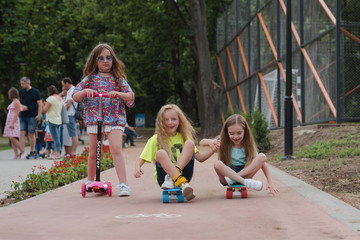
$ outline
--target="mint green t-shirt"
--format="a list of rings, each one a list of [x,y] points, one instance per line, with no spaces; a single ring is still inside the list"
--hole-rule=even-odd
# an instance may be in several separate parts
[[[246,163],[246,161],[245,148],[243,147],[239,149],[234,147],[233,146],[231,155],[232,157],[232,165],[239,166],[245,165]],[[256,155],[259,153],[255,150]]]

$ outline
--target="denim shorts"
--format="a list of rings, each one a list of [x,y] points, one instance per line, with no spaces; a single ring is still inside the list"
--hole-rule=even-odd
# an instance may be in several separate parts
[[[244,167],[244,165],[229,165],[229,167],[237,173],[241,171]],[[220,182],[223,186],[227,186],[227,185],[223,183],[219,180]]]
[[[35,117],[19,117],[20,121],[20,131],[27,131],[29,133],[35,133],[36,129],[37,123],[35,119]]]
[[[68,115],[69,121],[70,122],[66,124],[69,136],[72,137],[77,136],[77,127],[75,117],[74,115],[70,115],[69,117]]]
[[[183,170],[183,174],[182,175],[190,182],[192,178],[194,169],[194,154],[192,158]],[[156,162],[156,163],[157,181],[160,187],[163,184],[165,177],[167,173],[165,171],[157,161]]]

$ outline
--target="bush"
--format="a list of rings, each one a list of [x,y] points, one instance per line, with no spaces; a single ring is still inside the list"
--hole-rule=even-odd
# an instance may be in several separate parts
[[[89,151],[86,147],[82,154],[78,155],[73,158],[65,158],[60,161],[54,161],[53,165],[50,169],[46,169],[46,167],[40,165],[39,167],[35,166],[32,169],[32,173],[28,174],[25,180],[21,183],[13,181],[12,187],[14,190],[9,194],[9,198],[13,198],[19,200],[21,200],[35,196],[56,188],[84,178],[87,176],[87,160]],[[109,151],[104,149],[102,155],[101,166],[101,170],[105,170],[114,167]],[[37,167],[40,171],[39,173],[34,173]]]

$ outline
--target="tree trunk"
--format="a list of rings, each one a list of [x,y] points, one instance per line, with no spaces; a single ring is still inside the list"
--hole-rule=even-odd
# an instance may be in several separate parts
[[[201,127],[201,137],[207,137],[216,136],[222,127],[220,105],[221,103],[220,98],[222,90],[214,83],[214,78],[212,70],[210,51],[207,34],[206,13],[206,7],[205,0],[190,0],[191,22],[194,30],[195,38],[196,50],[195,54],[197,63],[197,80],[195,88],[196,88],[197,103],[200,123]]]

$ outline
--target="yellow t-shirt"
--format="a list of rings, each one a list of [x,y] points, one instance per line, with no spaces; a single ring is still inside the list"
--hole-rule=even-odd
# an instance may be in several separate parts
[[[62,102],[57,99],[57,98],[53,96],[49,96],[46,100],[47,102],[51,104],[51,105],[47,112],[46,113],[46,121],[48,121],[54,124],[60,125],[62,124],[61,117]]]
[[[156,152],[158,151],[157,144],[157,134],[155,134],[148,140],[140,156],[140,158],[149,163],[156,159]],[[170,150],[172,154],[173,157],[169,158],[172,159],[174,165],[176,165],[177,161],[179,158],[183,148],[184,143],[184,139],[180,133],[177,133],[177,134],[169,139],[170,143]],[[156,165],[154,168],[154,174],[155,180],[157,183],[157,180]],[[194,153],[196,153],[199,151],[195,146],[194,149]]]

